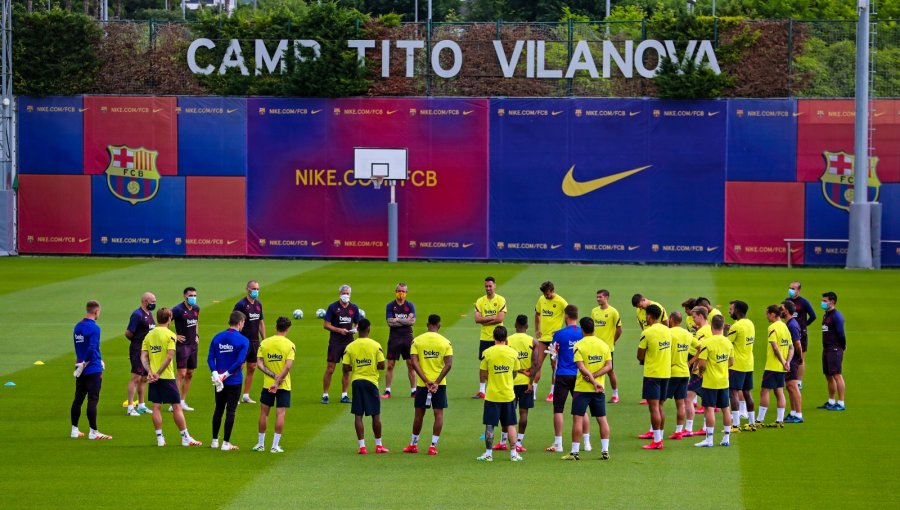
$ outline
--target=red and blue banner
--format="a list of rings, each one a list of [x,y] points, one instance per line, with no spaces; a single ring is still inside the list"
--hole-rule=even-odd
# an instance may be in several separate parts
[[[499,99],[491,101],[491,255],[492,259],[688,262],[722,262],[723,240],[726,105],[725,101],[682,102],[588,99],[555,100],[541,99]],[[702,216],[704,229],[687,229],[688,222],[696,220]]]
[[[18,200],[18,251],[24,254],[91,254],[91,195],[90,176],[78,175],[36,175],[24,174],[19,177]]]
[[[209,176],[245,176],[247,168],[247,100],[243,98],[215,97],[179,97],[177,101],[178,155],[178,174],[186,176],[202,175]]]
[[[353,179],[353,147],[407,148],[409,179],[395,188],[399,207],[399,256],[406,258],[485,258],[487,253],[487,101],[482,99],[345,99],[333,100],[248,99],[248,254],[272,256],[387,257],[387,206],[390,191],[386,186],[374,191],[370,183]]]
[[[82,147],[83,141],[83,97],[33,97],[23,96],[18,98],[18,171],[22,174],[83,174],[83,161]]]
[[[727,152],[727,181],[767,181],[790,182],[796,180],[797,130],[797,100],[749,99],[734,99],[728,101]]]

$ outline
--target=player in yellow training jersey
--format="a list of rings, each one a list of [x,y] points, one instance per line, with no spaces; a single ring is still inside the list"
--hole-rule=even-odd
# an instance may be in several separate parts
[[[162,431],[161,404],[171,404],[173,409],[173,418],[182,436],[182,446],[199,446],[203,443],[192,438],[187,429],[186,421],[183,414],[180,395],[176,383],[174,368],[176,344],[176,335],[168,328],[173,314],[169,308],[163,307],[156,312],[156,327],[145,336],[141,345],[141,362],[145,371],[148,375],[148,398],[153,404],[152,417],[157,439],[158,446],[166,446]]]
[[[564,310],[568,305],[567,301],[556,293],[554,284],[550,281],[546,281],[541,284],[540,289],[541,294],[535,306],[535,328],[536,336],[542,347],[538,349],[537,373],[534,378],[534,390],[537,394],[537,386],[540,379],[544,360],[553,341],[553,334],[564,327]],[[556,359],[554,354],[551,358],[551,391],[544,401],[553,402],[553,386],[555,382]]]
[[[686,329],[692,334],[696,333],[697,327],[693,320],[691,313],[692,309],[696,306],[696,298],[688,298],[680,304],[684,308],[683,324]]]
[[[635,309],[636,315],[640,330],[643,331],[648,325],[646,318],[646,310],[648,306],[655,305],[660,308],[662,314],[659,322],[664,323],[668,322],[668,316],[664,307],[659,303],[651,300],[638,293],[637,293],[632,296],[632,305]]]
[[[618,382],[614,367],[614,357],[615,345],[622,333],[622,325],[620,315],[616,308],[609,305],[609,291],[605,289],[599,289],[596,297],[598,305],[591,312],[591,318],[594,324],[595,336],[606,342],[609,347],[611,352],[609,378],[612,391],[612,396],[609,403],[619,403],[618,388]]]
[[[260,415],[258,427],[259,440],[257,444],[253,447],[253,451],[264,451],[269,412],[272,407],[276,407],[276,420],[273,440],[271,448],[271,453],[281,453],[280,440],[283,433],[285,414],[291,403],[291,382],[290,373],[296,354],[295,344],[285,336],[293,323],[287,317],[281,316],[276,321],[276,335],[262,340],[257,355],[257,367],[264,375],[264,382],[260,397]]]
[[[486,449],[485,453],[475,459],[482,462],[492,462],[494,428],[499,423],[506,430],[510,440],[515,444],[517,440],[514,383],[515,376],[523,369],[518,358],[518,353],[512,348],[507,345],[507,329],[503,326],[497,326],[492,333],[496,344],[485,350],[480,366],[481,371],[488,381],[484,404],[483,417],[483,423],[485,427],[485,441]],[[514,448],[510,448],[510,460],[516,462],[524,460]]]
[[[647,326],[642,332],[637,351],[637,358],[644,368],[644,372],[642,397],[648,401],[652,435],[652,442],[642,447],[645,449],[663,449],[663,435],[665,420],[663,407],[668,393],[668,383],[671,376],[672,360],[672,338],[669,329],[660,322],[662,311],[657,305],[653,304],[646,307]]]
[[[745,301],[735,300],[729,303],[729,315],[735,321],[728,332],[727,337],[732,344],[734,349],[735,362],[729,373],[732,413],[734,420],[734,426],[740,428],[740,419],[746,416],[749,422],[742,430],[755,431],[755,408],[752,396],[754,363],[753,347],[755,339],[755,326],[746,316],[750,306]]]
[[[719,313],[710,320],[712,336],[704,341],[704,348],[698,355],[698,369],[703,377],[702,390],[703,405],[705,409],[705,439],[694,446],[701,447],[714,447],[713,437],[715,424],[715,409],[720,408],[723,414],[724,436],[719,446],[729,446],[732,426],[732,418],[729,399],[729,367],[734,364],[733,346],[723,335],[725,321],[723,316]]]
[[[783,428],[786,402],[784,392],[785,376],[794,353],[794,348],[789,330],[781,318],[786,312],[782,306],[773,304],[767,307],[766,314],[770,324],[767,330],[767,339],[768,345],[766,362],[761,386],[760,399],[757,421],[761,426]],[[776,421],[772,424],[765,424],[764,420],[769,404],[769,390],[774,390],[776,396],[777,410]]]
[[[684,436],[684,429],[686,414],[686,408],[687,388],[690,376],[687,361],[691,344],[694,340],[692,334],[686,329],[681,327],[682,319],[682,313],[675,311],[669,315],[668,325],[672,339],[672,352],[671,377],[667,386],[667,398],[675,400],[676,408],[676,426],[675,431],[668,439],[681,440]]]
[[[605,387],[605,376],[611,368],[611,352],[608,345],[595,335],[594,320],[588,317],[580,319],[579,324],[585,336],[573,345],[573,359],[579,372],[575,385],[571,413],[573,417],[572,446],[570,453],[561,460],[580,460],[580,448],[585,424],[588,420],[586,414],[588,409],[598,422],[601,438],[601,460],[609,460],[609,445],[610,431],[606,416]]]
[[[439,333],[441,326],[440,315],[430,314],[427,321],[427,332],[414,338],[410,352],[411,356],[410,360],[417,377],[417,385],[414,404],[414,419],[410,444],[403,449],[403,453],[418,453],[418,443],[426,409],[433,407],[434,420],[432,440],[427,455],[438,455],[437,446],[443,426],[443,410],[448,407],[446,391],[446,377],[452,366],[453,352],[451,342]]]
[[[686,403],[686,418],[685,429],[683,435],[686,437],[694,436],[693,427],[695,412],[704,412],[703,406],[698,406],[697,399],[702,386],[702,377],[700,376],[696,367],[699,360],[697,357],[698,352],[702,347],[702,343],[704,339],[708,339],[711,335],[711,330],[707,320],[707,309],[701,306],[695,306],[691,311],[691,316],[698,330],[695,333],[689,350],[688,363],[691,374],[688,385],[688,393]]]
[[[351,413],[355,415],[354,423],[359,445],[358,453],[364,455],[368,453],[365,445],[363,415],[372,416],[372,424],[376,447],[375,454],[390,452],[382,443],[382,426],[380,418],[380,398],[378,389],[379,371],[385,369],[385,357],[381,345],[376,341],[368,337],[372,323],[367,319],[360,319],[357,325],[359,337],[348,344],[341,359],[344,373],[349,375],[352,390]]]
[[[537,358],[533,353],[539,348],[538,343],[534,338],[527,334],[528,324],[528,316],[521,314],[516,317],[515,323],[516,333],[507,337],[508,346],[517,351],[522,370],[516,376],[514,382],[514,389],[516,404],[519,411],[517,434],[517,440],[515,446],[516,451],[521,453],[528,450],[523,446],[528,419],[529,410],[534,407],[534,392],[529,383],[532,370]],[[508,449],[506,432],[502,432],[501,439],[494,447],[495,450],[504,450]]]
[[[494,345],[492,333],[497,326],[503,324],[507,311],[507,305],[504,297],[496,294],[496,282],[494,277],[488,276],[484,281],[485,295],[475,301],[474,320],[480,327],[479,360],[481,359],[484,350]],[[478,392],[471,397],[484,400],[486,383],[485,379],[481,378]]]

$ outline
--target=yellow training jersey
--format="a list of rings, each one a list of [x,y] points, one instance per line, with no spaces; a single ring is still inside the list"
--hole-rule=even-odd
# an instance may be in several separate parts
[[[175,344],[176,338],[176,334],[167,328],[163,328],[157,327],[150,331],[145,337],[143,341],[141,350],[148,352],[150,369],[151,372],[157,372],[167,357],[168,351],[177,349]],[[160,379],[175,379],[175,375],[174,368],[176,364],[175,355],[173,351],[172,361],[159,376]]]
[[[754,369],[754,359],[753,348],[755,337],[755,326],[749,319],[743,318],[735,322],[731,327],[728,333],[728,338],[731,342],[734,348],[734,364],[731,368],[736,371],[745,372],[752,372]]]
[[[783,360],[787,360],[789,349],[792,343],[790,332],[785,324],[781,320],[777,320],[770,324],[767,331],[767,340],[769,344],[766,349],[767,355],[765,370],[777,372],[786,372],[782,364],[781,364],[771,348],[771,343],[774,342],[781,353]]]
[[[564,309],[568,304],[566,300],[557,294],[552,299],[548,300],[542,294],[539,298],[535,307],[535,312],[540,315],[540,330],[538,333],[538,339],[545,342],[551,342],[553,334],[564,326]]]
[[[487,371],[487,388],[485,396],[485,401],[498,402],[511,402],[515,399],[514,390],[514,377],[516,372],[522,368],[516,350],[506,345],[499,344],[488,348],[483,353],[483,357],[479,369]]]
[[[695,341],[690,332],[680,327],[671,327],[670,331],[673,346],[671,367],[671,377],[689,377],[690,374],[687,363],[688,354],[692,343]]]
[[[453,351],[451,343],[447,338],[436,332],[427,332],[414,338],[410,350],[411,355],[417,355],[419,364],[423,371],[430,381],[435,381],[439,376],[445,365],[445,358],[449,356],[453,356]],[[417,386],[424,387],[425,385],[421,378],[417,377]],[[440,385],[446,385],[446,376],[440,383]]]
[[[722,316],[723,315],[721,311],[720,310],[716,308],[712,308],[709,313],[708,316],[708,321],[711,321],[712,318],[718,315],[718,316]]]
[[[688,313],[686,313],[684,319],[684,324],[687,330],[692,334],[697,331],[697,326],[692,316]]]
[[[693,343],[689,353],[693,356],[697,354],[697,350],[702,346],[701,344],[707,339],[712,336],[711,326],[708,322],[703,326],[698,328],[694,335],[695,343]]]
[[[733,346],[723,335],[713,335],[704,341],[705,349],[699,354],[699,358],[706,361],[703,377],[702,387],[709,389],[725,389],[729,387],[729,358],[733,357]]]
[[[262,358],[266,367],[276,375],[280,374],[284,368],[287,361],[295,359],[296,349],[295,344],[283,335],[274,335],[263,340],[260,345],[257,356],[258,358]],[[279,390],[291,391],[291,385],[290,372],[288,372],[284,379],[278,387]],[[264,388],[268,388],[275,384],[275,379],[264,373],[264,380],[263,384]]]
[[[513,348],[518,354],[518,359],[522,370],[531,369],[532,363],[534,346],[532,337],[524,333],[516,333],[508,337],[507,342],[509,347]],[[518,372],[513,382],[516,385],[528,385],[530,377],[526,375]]]
[[[639,307],[635,308],[637,319],[642,330],[644,330],[647,326],[646,314],[646,310],[642,308]],[[667,322],[668,318],[666,310],[660,303],[653,301],[649,301],[648,307],[651,305],[656,305],[661,309],[662,313],[660,320],[661,324]]]
[[[379,380],[379,371],[376,364],[383,362],[385,358],[381,345],[371,338],[358,338],[346,346],[342,359],[342,364],[351,366],[350,382],[360,379],[369,381],[378,386]]]
[[[584,365],[591,373],[595,373],[604,367],[611,357],[611,350],[605,341],[595,336],[587,336],[576,342],[573,348],[573,358],[576,363],[580,361],[584,363]],[[574,390],[577,392],[596,392],[594,386],[584,379],[583,375],[580,372],[576,377],[576,382]],[[602,386],[606,387],[606,376],[605,374],[599,378],[595,378]]]
[[[672,338],[668,327],[664,326],[659,323],[657,323],[644,329],[641,336],[639,344],[639,349],[645,349],[644,368],[644,376],[654,378],[671,378],[672,352]]]
[[[598,306],[592,309],[590,316],[594,323],[595,329],[594,335],[604,341],[609,347],[612,353],[615,349],[615,335],[617,328],[621,327],[621,319],[618,311],[613,306],[608,306],[605,310]]]
[[[487,318],[495,317],[502,312],[506,312],[506,302],[505,298],[495,293],[493,299],[489,299],[486,295],[479,298],[475,303],[475,309],[482,317]],[[493,331],[499,324],[481,325],[480,340],[484,340],[493,341]]]

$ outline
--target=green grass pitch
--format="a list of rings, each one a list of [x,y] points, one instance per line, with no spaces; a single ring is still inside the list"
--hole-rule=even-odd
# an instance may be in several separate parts
[[[816,269],[462,263],[251,260],[8,258],[0,261],[1,324],[0,383],[15,382],[15,387],[0,386],[0,490],[4,508],[109,508],[143,504],[190,508],[285,506],[313,508],[504,507],[545,508],[563,501],[585,507],[697,508],[900,507],[897,370],[900,348],[895,295],[900,286],[900,271],[874,272]],[[804,424],[733,435],[732,448],[696,449],[693,440],[666,441],[664,451],[643,451],[636,435],[647,430],[648,411],[639,404],[641,370],[634,357],[638,335],[629,296],[640,291],[674,311],[687,296],[706,295],[725,307],[731,298],[749,301],[757,332],[765,330],[764,306],[784,299],[790,280],[801,279],[805,296],[817,305],[821,291],[836,290],[847,327],[848,349],[846,354],[847,412],[815,410],[827,397],[820,369],[821,338],[818,320],[812,328],[804,388]],[[489,466],[474,461],[482,451],[481,402],[468,398],[477,388],[477,333],[471,312],[485,276],[493,275],[509,304],[508,327],[518,312],[532,316],[540,282],[554,280],[558,292],[585,313],[595,306],[595,291],[605,286],[623,317],[624,333],[616,349],[622,403],[607,406],[612,433],[609,462],[600,462],[596,424],[593,442],[598,446],[578,463],[566,463],[542,450],[552,442],[551,406],[542,400],[550,386],[544,381],[527,429],[525,463],[513,464],[502,451]],[[157,449],[149,416],[127,417],[122,406],[129,369],[124,329],[144,290],[155,291],[159,306],[175,306],[187,284],[199,289],[201,360],[213,335],[224,328],[228,315],[249,278],[260,280],[268,330],[274,331],[274,319],[300,307],[307,315],[290,330],[299,352],[293,370],[293,407],[288,411],[282,455],[249,451],[255,442],[258,405],[240,405],[233,437],[241,452],[209,450],[213,390],[203,361],[187,400],[197,411],[186,413],[189,429],[205,446],[193,449],[176,446],[177,432],[169,414],[164,412],[164,430],[171,446]],[[424,332],[424,317],[433,312],[443,316],[443,333],[453,341],[456,355],[448,386],[450,403],[437,457],[399,453],[408,442],[413,414],[411,399],[399,397],[383,402],[384,439],[392,454],[358,456],[349,405],[319,403],[327,334],[313,312],[336,299],[340,283],[353,285],[353,299],[374,319],[373,338],[385,342],[387,330],[382,313],[398,281],[406,282],[421,319],[415,333]],[[68,411],[73,393],[71,332],[89,298],[101,301],[102,352],[107,365],[99,409],[100,429],[115,438],[106,442],[69,439]],[[756,386],[762,373],[765,344],[756,342]],[[393,385],[396,395],[404,395],[404,372],[400,370]],[[674,408],[667,404],[667,434],[674,429]],[[564,446],[568,449],[571,420],[567,413]],[[431,418],[426,414],[423,441],[430,436]],[[339,377],[333,378],[332,401],[339,395]],[[258,396],[262,380],[257,376],[252,394]]]

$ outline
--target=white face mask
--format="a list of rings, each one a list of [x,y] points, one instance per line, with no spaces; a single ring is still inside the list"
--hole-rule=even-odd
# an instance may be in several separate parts
[[[343,303],[349,303],[350,301],[350,295],[348,294],[344,294],[340,295],[340,301]]]

